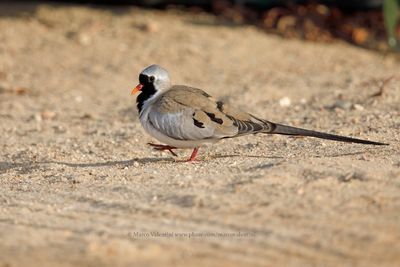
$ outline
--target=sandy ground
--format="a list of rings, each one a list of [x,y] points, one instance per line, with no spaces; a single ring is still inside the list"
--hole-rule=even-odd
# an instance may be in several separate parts
[[[1,3],[0,11],[0,266],[200,266],[400,266],[400,260],[400,104],[400,62],[391,56],[385,56],[341,43],[319,44],[283,39],[265,34],[251,26],[222,25],[212,16],[187,14],[176,11],[154,11],[135,8],[103,9],[78,6],[20,5]],[[152,151],[145,142],[153,141],[141,128],[130,89],[136,85],[139,71],[153,62],[168,68],[174,81],[206,89],[209,93],[262,117],[278,122],[390,143],[386,148],[300,138],[259,135],[227,140],[200,150],[200,162],[193,164],[176,162],[169,154]],[[189,157],[191,151],[181,150],[178,159]],[[370,97],[383,88],[383,96]]]

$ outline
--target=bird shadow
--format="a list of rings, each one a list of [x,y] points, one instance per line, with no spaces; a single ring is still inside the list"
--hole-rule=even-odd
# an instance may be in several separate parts
[[[354,152],[337,153],[336,153],[325,155],[317,155],[311,156],[314,158],[334,158],[347,156],[351,156],[365,154],[366,151],[356,151]]]
[[[207,157],[212,159],[229,158],[239,158],[237,157],[244,158],[252,158],[269,159],[281,159],[285,157],[281,156],[272,156],[256,155],[238,154],[214,154],[216,155],[211,155]]]
[[[126,166],[130,166],[134,164],[136,162],[140,164],[160,163],[173,162],[172,158],[165,157],[161,158],[151,158],[147,157],[145,158],[135,158],[127,160],[111,161],[98,162],[88,163],[73,163],[58,161],[53,161],[41,162],[39,163],[46,164],[55,164],[64,165],[70,167],[84,168],[93,167],[101,167]]]
[[[147,164],[166,163],[179,163],[186,162],[186,160],[181,160],[171,157],[160,157],[162,158],[154,157],[147,157],[143,158],[134,158],[126,160],[109,161],[97,162],[77,163],[61,161],[54,161],[50,160],[44,161],[36,161],[14,162],[0,162],[0,174],[5,173],[11,170],[16,170],[20,174],[24,174],[29,173],[35,170],[43,168],[43,165],[50,164],[61,165],[74,168],[85,168],[108,167],[114,167],[121,166],[119,167],[132,166],[136,162],[143,165]],[[275,157],[256,156],[250,155],[239,155],[216,155],[207,157],[213,159],[223,158],[238,157],[244,157],[267,158],[277,158]],[[207,162],[207,158],[202,160],[198,160],[201,162]]]
[[[24,174],[29,173],[35,170],[43,168],[43,165],[50,164],[61,165],[76,168],[86,168],[109,167],[122,166],[120,167],[132,166],[136,162],[143,165],[148,164],[182,163],[183,162],[187,162],[171,157],[151,157],[139,158],[138,157],[126,160],[108,161],[99,162],[77,163],[61,161],[36,161],[14,162],[10,162],[0,161],[0,174],[6,173],[7,171],[16,170],[20,174]],[[284,159],[287,157],[281,156],[269,156],[257,155],[235,154],[216,154],[208,156],[204,159],[201,159],[197,162],[207,162],[215,159],[232,158],[247,158],[270,159]],[[354,152],[342,153],[337,153],[329,155],[315,155],[310,157],[317,158],[333,158],[345,156],[350,156],[363,154],[365,152],[359,151]],[[269,168],[277,164],[267,163],[269,164],[263,164],[256,166],[259,168]]]
[[[66,166],[76,168],[84,168],[103,167],[126,166],[130,166],[137,162],[141,164],[162,163],[173,162],[175,161],[171,158],[164,157],[162,158],[150,158],[133,158],[128,160],[110,161],[99,162],[79,163],[75,163],[60,161],[39,161],[13,162],[0,162],[0,174],[5,173],[11,170],[17,170],[18,173],[23,174],[31,172],[38,169],[43,168],[43,165],[49,164],[53,164]]]

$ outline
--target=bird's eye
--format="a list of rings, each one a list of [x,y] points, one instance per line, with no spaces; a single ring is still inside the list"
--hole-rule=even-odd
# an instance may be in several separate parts
[[[150,82],[152,82],[156,79],[155,78],[154,76],[150,76],[149,78]]]

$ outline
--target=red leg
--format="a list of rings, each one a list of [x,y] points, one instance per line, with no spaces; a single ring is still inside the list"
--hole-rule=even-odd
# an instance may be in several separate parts
[[[147,144],[151,146],[156,150],[161,151],[168,150],[172,155],[177,156],[177,154],[171,150],[173,149],[177,149],[177,148],[172,146],[159,144],[147,143]]]
[[[194,149],[190,157],[187,161],[190,162],[195,161],[195,159],[197,155],[199,148],[197,147],[195,148]]]

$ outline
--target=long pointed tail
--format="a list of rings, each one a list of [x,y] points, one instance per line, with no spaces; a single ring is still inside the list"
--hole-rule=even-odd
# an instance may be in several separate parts
[[[270,122],[266,123],[271,124],[270,131],[265,133],[276,134],[288,135],[299,136],[306,136],[313,137],[330,140],[345,142],[358,143],[362,144],[377,145],[389,145],[384,143],[365,140],[337,135],[331,134],[299,128],[288,126]]]

